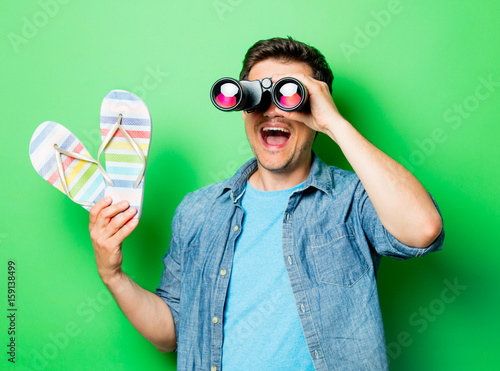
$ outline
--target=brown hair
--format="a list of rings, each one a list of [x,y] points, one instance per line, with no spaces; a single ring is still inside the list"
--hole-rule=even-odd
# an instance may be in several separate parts
[[[273,38],[266,40],[261,40],[254,44],[247,52],[244,59],[242,69],[240,73],[240,80],[248,80],[249,73],[252,67],[259,62],[268,59],[274,59],[281,62],[299,62],[307,64],[312,68],[313,74],[312,78],[325,82],[328,86],[331,93],[332,89],[333,74],[324,56],[315,48],[295,40],[291,37],[286,38]]]

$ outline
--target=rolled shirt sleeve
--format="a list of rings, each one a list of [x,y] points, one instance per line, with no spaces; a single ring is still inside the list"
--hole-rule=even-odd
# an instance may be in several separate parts
[[[431,252],[438,251],[442,249],[445,234],[444,227],[439,235],[430,246],[423,248],[411,247],[401,242],[388,232],[381,222],[372,203],[360,181],[356,190],[356,198],[358,201],[358,208],[362,226],[367,238],[378,254],[404,260],[409,258],[423,256]],[[435,201],[431,195],[431,197],[441,217],[441,213]]]
[[[181,270],[179,249],[179,245],[177,240],[178,236],[179,219],[176,213],[172,222],[172,234],[168,251],[163,257],[164,267],[161,277],[160,283],[155,292],[159,297],[163,299],[168,306],[172,314],[174,320],[177,343],[179,340],[179,333],[178,324],[180,317],[180,312]]]

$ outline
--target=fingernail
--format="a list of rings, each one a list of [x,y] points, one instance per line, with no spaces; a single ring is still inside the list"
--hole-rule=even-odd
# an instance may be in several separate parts
[[[127,206],[128,204],[128,202],[126,201],[121,201],[120,204],[120,206]]]
[[[110,196],[106,196],[104,199],[104,201],[109,203],[109,202],[113,201],[112,200]]]
[[[136,209],[133,207],[129,208],[129,210],[128,208],[127,213],[131,214],[135,214],[136,213]]]

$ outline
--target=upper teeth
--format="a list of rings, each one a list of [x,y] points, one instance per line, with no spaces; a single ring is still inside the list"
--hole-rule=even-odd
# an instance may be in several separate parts
[[[289,133],[289,130],[284,128],[278,127],[265,127],[264,126],[263,131],[268,131],[272,130],[281,131],[285,133]]]

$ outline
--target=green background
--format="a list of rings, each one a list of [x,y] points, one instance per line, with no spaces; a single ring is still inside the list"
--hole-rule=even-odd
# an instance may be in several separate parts
[[[443,214],[447,237],[443,251],[410,261],[383,260],[379,274],[379,288],[391,370],[490,370],[498,367],[499,299],[499,208],[500,100],[499,33],[500,4],[494,0],[472,1],[326,1],[213,0],[201,1],[67,1],[44,0],[2,3],[0,36],[2,142],[0,147],[2,170],[1,193],[4,199],[0,227],[0,369],[7,368],[7,262],[14,259],[17,269],[16,369],[175,370],[175,354],[160,354],[130,326],[98,278],[87,226],[89,214],[43,180],[30,165],[28,147],[33,130],[43,121],[57,121],[72,131],[95,156],[99,145],[99,112],[102,99],[112,89],[125,89],[140,95],[150,108],[154,129],[146,179],[144,214],[137,229],[124,244],[124,269],[142,286],[153,291],[158,283],[170,235],[170,222],[176,206],[186,193],[229,176],[251,156],[239,113],[223,113],[213,108],[208,95],[212,82],[223,76],[237,77],[245,51],[258,39],[288,35],[315,46],[324,53],[334,72],[333,96],[341,113],[376,146],[409,168],[435,197]],[[349,165],[332,140],[319,136],[314,148],[326,162],[349,169]],[[458,286],[454,294],[446,285]]]

